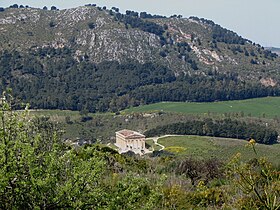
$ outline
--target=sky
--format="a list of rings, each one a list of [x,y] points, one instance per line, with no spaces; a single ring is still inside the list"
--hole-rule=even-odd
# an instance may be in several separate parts
[[[0,0],[0,7],[7,7],[15,3],[25,5],[41,8],[46,5],[49,9],[53,4],[60,9],[71,8],[84,5],[90,3],[95,3],[99,6],[106,6],[110,8],[114,6],[120,8],[121,13],[127,10],[139,11],[138,12],[144,11],[152,14],[156,14],[168,16],[175,14],[180,14],[184,17],[194,16],[201,17],[212,20],[216,23],[226,28],[236,32],[243,37],[251,40],[254,42],[266,47],[280,47],[280,11],[280,0],[136,0],[106,0],[96,0],[92,2],[88,0],[20,0]]]

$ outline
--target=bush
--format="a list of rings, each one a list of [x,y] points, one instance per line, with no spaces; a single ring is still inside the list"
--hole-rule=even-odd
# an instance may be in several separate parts
[[[88,27],[91,29],[94,29],[96,27],[94,23],[93,22],[89,22],[91,23],[88,23]]]
[[[56,25],[52,20],[49,24],[50,27],[52,28],[56,26]]]
[[[82,116],[81,118],[81,122],[85,122],[89,121],[93,119],[91,116]]]
[[[18,4],[14,4],[9,7],[11,8],[19,8]]]
[[[58,10],[56,6],[51,6],[51,10],[53,11]]]
[[[228,178],[232,180],[234,186],[243,193],[236,195],[236,200],[235,204],[238,209],[279,209],[280,205],[280,171],[272,167],[271,163],[267,162],[267,160],[263,158],[256,158],[246,163],[240,162],[240,156],[238,153],[231,161],[227,166],[227,170]],[[255,142],[248,143],[254,147]]]

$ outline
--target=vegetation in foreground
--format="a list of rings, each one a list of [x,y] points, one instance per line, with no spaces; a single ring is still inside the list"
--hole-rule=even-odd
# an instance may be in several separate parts
[[[170,156],[153,158],[149,157],[141,158],[137,156],[121,155],[109,148],[96,145],[74,148],[65,146],[61,140],[59,131],[54,124],[43,119],[30,117],[27,110],[23,112],[13,112],[8,101],[10,96],[5,94],[1,101],[0,120],[0,133],[1,137],[0,148],[0,209],[7,209],[93,209],[212,209],[222,208],[253,209],[280,209],[280,176],[279,169],[275,168],[267,161],[259,157],[245,162],[240,161],[239,155],[232,158],[230,162],[221,162],[216,159],[200,160],[189,158],[178,159]],[[251,140],[249,146],[256,152],[255,141]]]

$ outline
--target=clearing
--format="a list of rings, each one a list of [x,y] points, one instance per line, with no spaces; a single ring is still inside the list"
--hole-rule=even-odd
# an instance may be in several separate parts
[[[142,112],[152,112],[157,111],[170,112],[174,112],[186,114],[205,114],[212,113],[217,114],[234,113],[238,113],[241,117],[246,116],[258,117],[265,118],[272,118],[280,116],[280,97],[266,97],[264,98],[258,98],[245,100],[225,101],[204,103],[188,102],[164,102],[147,105],[131,108],[123,111],[125,113]]]
[[[228,160],[239,152],[241,155],[241,159],[245,161],[257,157],[265,157],[274,164],[279,165],[280,163],[280,144],[268,145],[256,144],[257,156],[254,152],[253,149],[247,146],[248,142],[244,140],[232,139],[212,137],[198,136],[169,136],[165,137],[158,138],[158,143],[164,146],[166,151],[173,153],[177,156],[186,156],[205,159],[210,158],[217,158],[223,160]]]

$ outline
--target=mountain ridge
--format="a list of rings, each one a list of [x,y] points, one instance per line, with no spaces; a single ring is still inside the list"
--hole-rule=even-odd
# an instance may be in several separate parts
[[[165,90],[170,94],[174,88],[180,92],[175,101],[185,100],[208,101],[238,99],[243,97],[231,96],[232,89],[239,87],[246,90],[245,98],[278,94],[279,74],[279,59],[277,55],[250,41],[241,37],[233,32],[223,28],[212,21],[197,17],[183,18],[176,15],[170,18],[131,11],[126,11],[126,15],[119,13],[117,8],[107,9],[90,5],[66,10],[45,10],[30,8],[10,8],[0,12],[0,48],[2,54],[2,72],[3,79],[1,89],[11,85],[20,98],[29,98],[25,87],[18,88],[12,83],[32,83],[32,89],[36,89],[34,97],[38,94],[43,97],[43,92],[48,92],[49,100],[54,100],[49,89],[35,84],[32,80],[46,80],[46,76],[50,78],[46,85],[53,80],[58,81],[57,86],[66,86],[60,91],[68,93],[72,89],[74,75],[82,81],[88,80],[78,71],[86,71],[89,76],[94,78],[85,89],[98,93],[89,97],[92,99],[80,100],[85,104],[89,100],[94,101],[98,98],[103,98],[107,107],[126,97],[126,101],[139,101],[119,106],[123,109],[127,106],[153,102],[152,97],[157,98],[155,95],[146,97],[151,98],[141,102],[141,94],[148,90],[154,92]],[[108,90],[102,93],[110,95],[109,99],[101,95],[100,91],[102,82],[113,82],[109,75],[114,75],[116,79],[132,74],[134,79],[142,78],[143,81],[133,82],[127,78],[123,80],[123,84],[114,85],[120,91]],[[199,85],[211,88],[215,87],[228,89],[226,94],[221,90],[220,96],[213,97],[213,93],[206,93],[199,89]],[[196,85],[195,91],[204,92],[191,97],[182,92],[189,92]],[[172,100],[171,96],[160,95],[155,101]],[[13,57],[9,62],[9,70],[6,66],[4,56]],[[260,88],[264,93],[253,93],[252,89]],[[60,108],[83,109],[69,106],[63,106]],[[43,108],[33,101],[32,105]],[[62,78],[72,72],[68,79]],[[27,64],[27,60],[32,60],[32,65]],[[74,88],[76,95],[80,87]],[[48,108],[58,108],[58,104]],[[111,72],[104,69],[106,65]],[[98,87],[90,83],[98,83]],[[92,101],[91,106],[96,106]],[[185,86],[184,90],[180,86]],[[45,89],[41,93],[41,88]],[[119,73],[115,75],[114,71]]]

